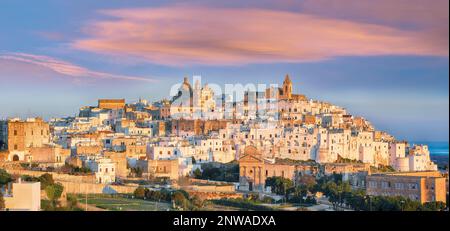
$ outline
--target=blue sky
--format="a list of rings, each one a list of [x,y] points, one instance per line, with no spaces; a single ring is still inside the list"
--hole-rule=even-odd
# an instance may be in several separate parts
[[[378,129],[387,131],[400,139],[430,141],[448,141],[449,116],[448,1],[401,0],[391,1],[322,0],[288,1],[228,1],[224,3],[211,3],[207,1],[104,1],[40,1],[2,0],[0,7],[0,117],[22,116],[41,116],[46,117],[74,115],[82,105],[95,105],[97,99],[106,97],[125,98],[131,103],[140,97],[152,100],[168,97],[170,87],[186,76],[201,75],[204,82],[223,84],[228,83],[281,83],[285,74],[290,74],[296,92],[345,107],[350,113],[368,118]]]

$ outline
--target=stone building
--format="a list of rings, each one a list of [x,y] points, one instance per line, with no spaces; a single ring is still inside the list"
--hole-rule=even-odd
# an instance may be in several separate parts
[[[152,160],[148,159],[146,160],[138,160],[137,165],[138,167],[142,169],[144,174],[143,175],[144,177],[153,178],[167,178],[171,180],[177,180],[179,177],[179,163],[178,159],[160,160]]]
[[[36,147],[30,148],[28,156],[28,161],[34,163],[46,164],[49,166],[56,167],[64,165],[65,162],[68,157],[70,157],[70,149],[64,149],[60,147],[56,146],[46,146],[44,147]]]
[[[184,133],[194,135],[207,135],[209,132],[214,131],[218,131],[225,128],[229,122],[228,120],[190,120],[181,119],[177,120],[172,120],[171,127],[172,125],[172,134],[179,136]]]
[[[415,200],[420,201],[421,203],[437,201],[446,202],[447,189],[446,184],[446,179],[439,171],[423,171],[421,172],[404,172],[386,173],[369,175],[365,178],[367,183],[366,190],[368,195],[381,196],[401,196]]]
[[[25,153],[29,151],[30,148],[35,148],[44,147],[45,145],[50,143],[50,131],[49,124],[44,121],[40,118],[30,118],[26,120],[14,119],[8,120],[8,148],[10,155],[8,159],[14,161],[23,161],[25,157]]]
[[[109,109],[113,110],[124,109],[125,107],[125,99],[99,99],[98,102],[98,108],[103,109]]]
[[[20,177],[18,183],[13,183],[10,192],[3,192],[5,203],[5,208],[11,211],[41,211],[41,197],[40,182],[21,182]]]
[[[298,177],[304,174],[311,175],[317,174],[317,170],[315,166],[302,164],[294,161],[270,161],[263,158],[261,153],[253,146],[247,146],[244,150],[244,154],[238,159],[240,172],[239,179],[239,189],[245,191],[264,191],[265,187],[265,182],[268,177],[274,177],[276,176],[285,178],[296,181]]]
[[[126,178],[127,177],[129,173],[129,169],[127,167],[127,153],[125,152],[117,152],[105,151],[104,154],[105,157],[111,159],[112,162],[114,163],[116,167],[115,171],[116,177],[122,178]]]
[[[76,154],[79,155],[96,155],[100,154],[103,148],[102,146],[98,145],[85,145],[80,144],[76,145]]]
[[[323,166],[324,175],[341,174],[346,175],[344,174],[348,174],[360,172],[370,172],[370,164],[366,163],[325,163]]]
[[[109,158],[104,157],[100,156],[85,156],[87,157],[83,157],[84,166],[88,168],[93,172],[95,173],[96,183],[108,184],[113,183],[116,181],[116,163]]]

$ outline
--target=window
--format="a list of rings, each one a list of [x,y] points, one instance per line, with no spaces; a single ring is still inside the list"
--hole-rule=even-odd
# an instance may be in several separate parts
[[[403,190],[404,188],[404,184],[402,183],[395,183],[394,185],[395,189],[399,190]]]
[[[17,150],[18,148],[17,144],[14,145],[14,150]]]
[[[17,136],[17,130],[14,130],[14,136]]]

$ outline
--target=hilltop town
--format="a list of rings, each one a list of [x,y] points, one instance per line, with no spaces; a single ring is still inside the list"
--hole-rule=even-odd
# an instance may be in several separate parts
[[[429,203],[447,202],[448,172],[440,171],[435,163],[430,160],[430,153],[426,145],[409,143],[395,138],[387,132],[377,130],[372,124],[363,117],[351,114],[344,108],[332,104],[311,99],[302,94],[294,94],[292,79],[286,74],[281,87],[269,87],[263,90],[245,90],[241,100],[231,99],[226,93],[217,95],[209,84],[202,85],[197,81],[192,86],[187,78],[180,84],[178,92],[171,98],[151,103],[142,99],[133,103],[126,103],[125,99],[99,99],[97,105],[81,107],[77,117],[54,118],[48,121],[38,118],[11,118],[0,122],[0,167],[12,178],[2,186],[5,207],[12,210],[42,210],[40,199],[50,197],[41,191],[43,182],[36,179],[47,173],[63,187],[62,201],[67,200],[68,195],[78,195],[78,201],[84,201],[82,194],[97,195],[114,194],[129,195],[146,200],[153,198],[154,192],[184,190],[189,196],[183,196],[200,210],[205,205],[192,202],[214,200],[217,205],[234,207],[237,202],[256,195],[256,201],[299,201],[303,204],[310,204],[312,209],[355,210],[368,208],[356,208],[350,198],[341,198],[342,192],[361,190],[363,199],[371,206],[370,197],[403,197],[401,204],[418,202],[418,206]],[[336,191],[325,180],[336,184]],[[18,201],[31,201],[27,205]],[[167,202],[176,203],[170,197]],[[168,206],[172,209],[184,206]],[[20,193],[21,189],[29,193]]]

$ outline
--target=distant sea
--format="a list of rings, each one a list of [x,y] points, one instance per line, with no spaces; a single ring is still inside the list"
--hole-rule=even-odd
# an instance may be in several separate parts
[[[424,144],[428,145],[428,146],[430,153],[431,156],[449,156],[449,142],[431,142],[417,141],[413,141],[415,142],[410,142],[411,146],[413,144]]]
[[[410,142],[411,146],[413,144],[427,144],[430,152],[430,159],[438,165],[439,169],[448,169],[449,163],[449,142],[425,142],[418,141],[414,142]]]

